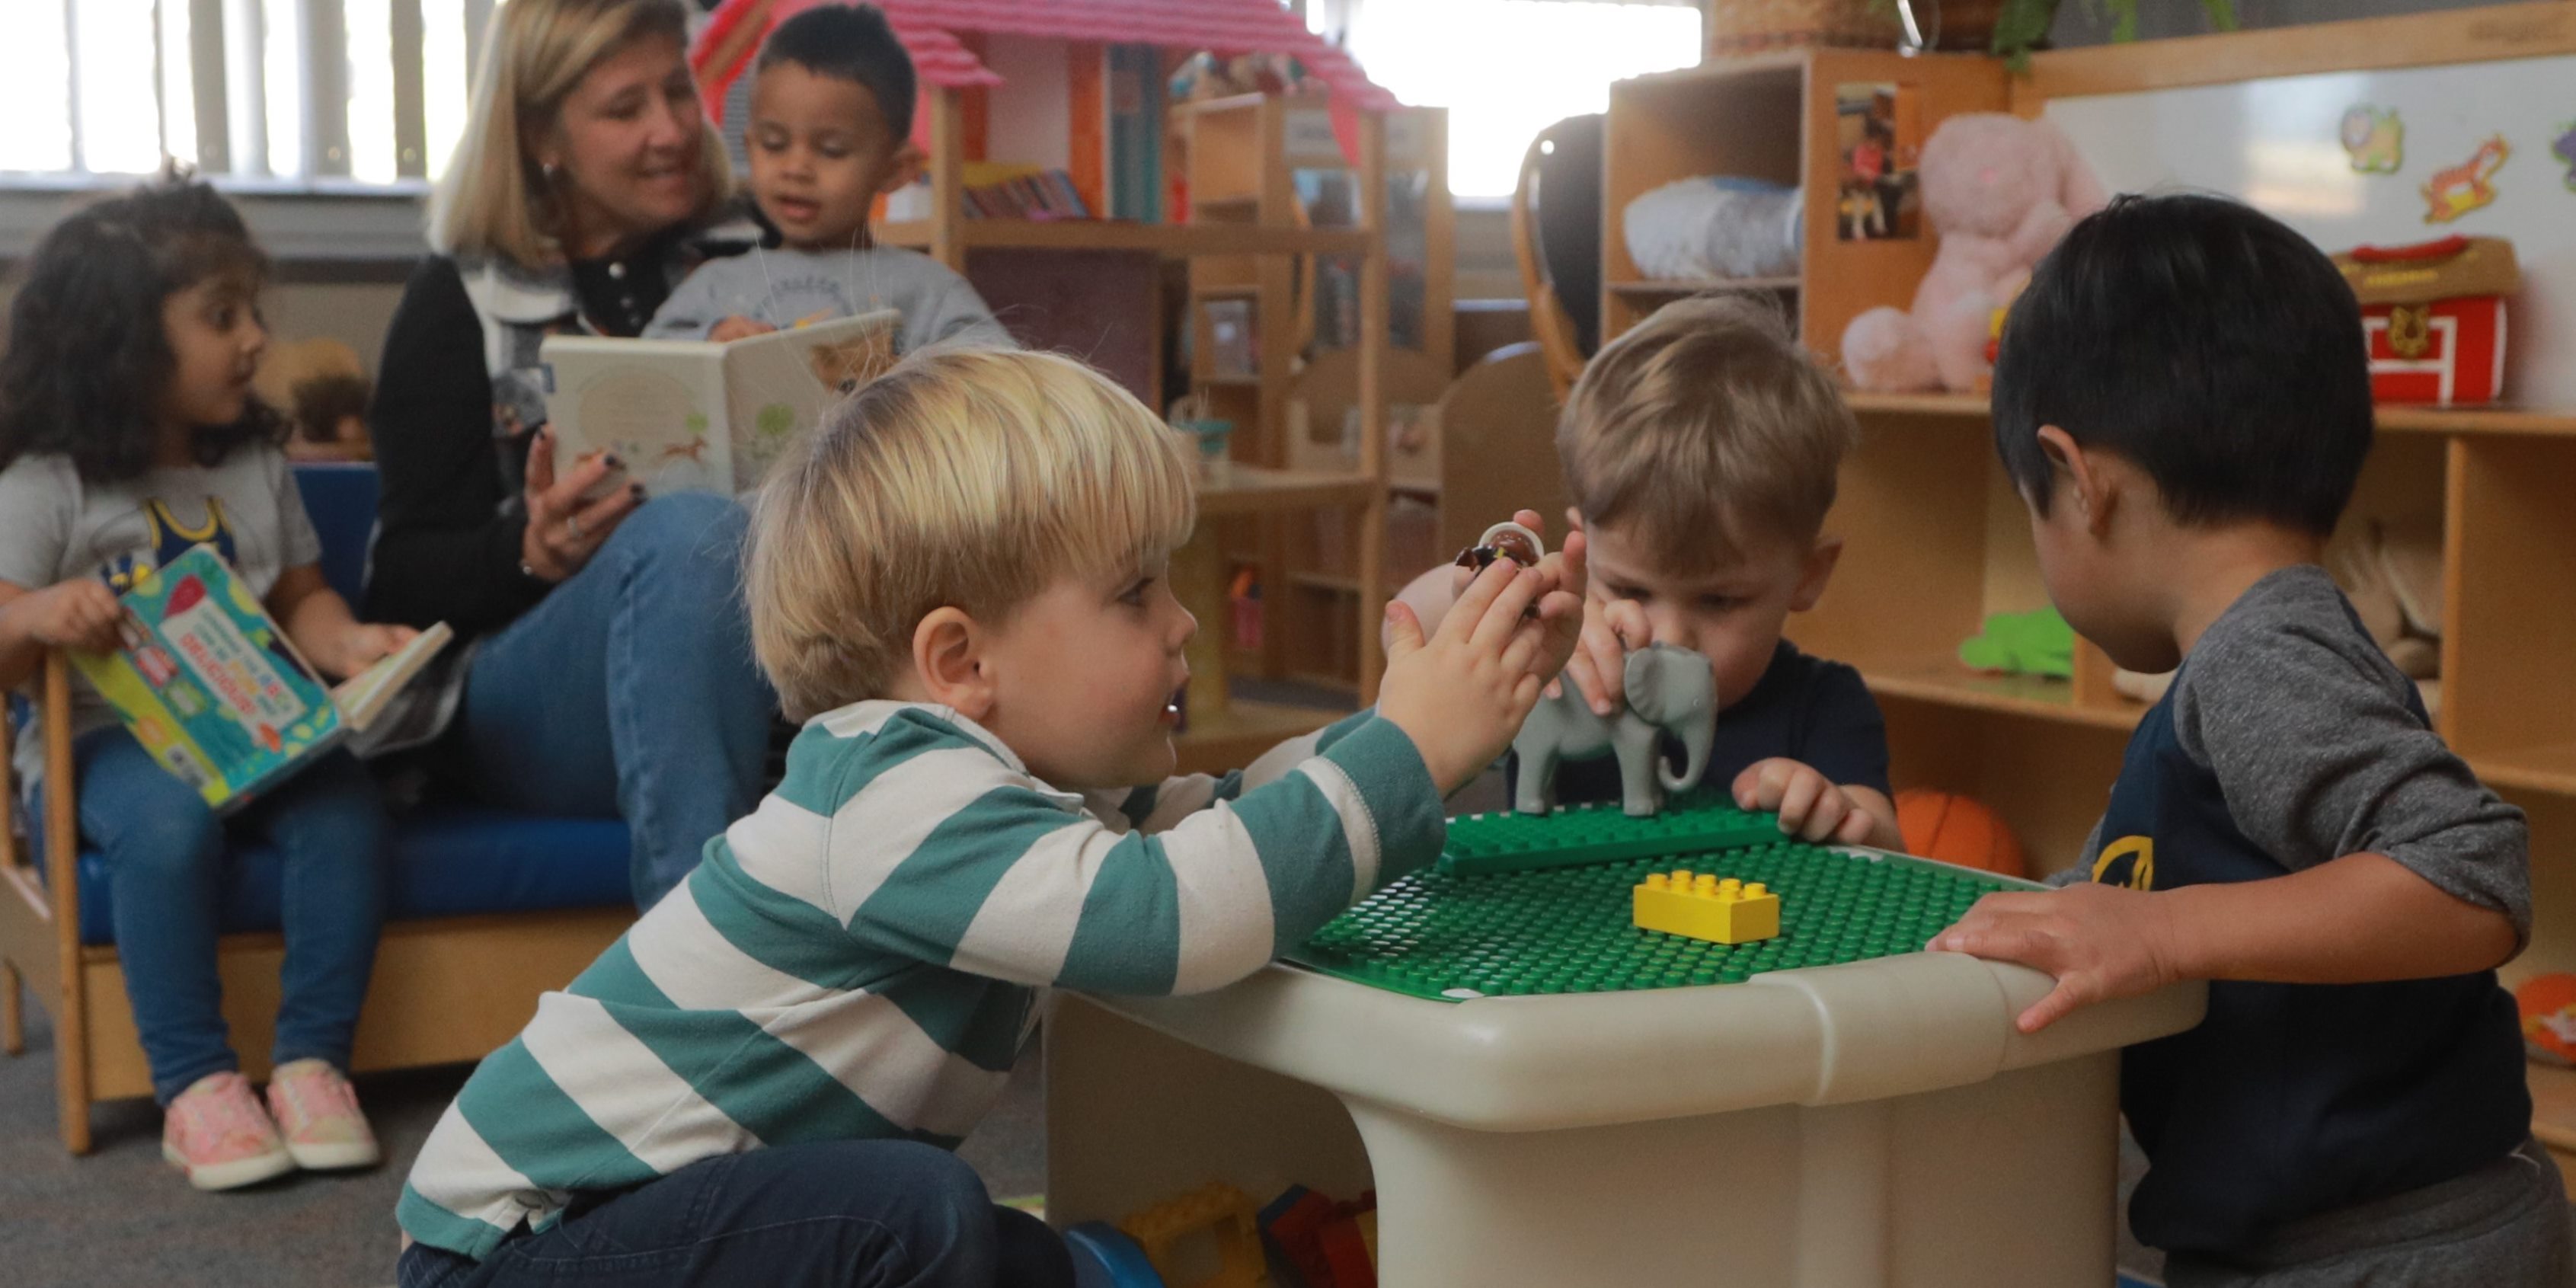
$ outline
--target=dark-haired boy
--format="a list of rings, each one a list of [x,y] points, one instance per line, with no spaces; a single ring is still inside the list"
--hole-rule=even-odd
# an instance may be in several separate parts
[[[2384,658],[2318,562],[2371,446],[2372,409],[2357,305],[2331,263],[2290,229],[2240,204],[2202,195],[2123,199],[2077,225],[2037,270],[2007,321],[1995,378],[1993,420],[1998,452],[2028,505],[2044,583],[2069,622],[2125,668],[2178,671],[2169,694],[2140,721],[2101,822],[2065,890],[1990,896],[1931,946],[2028,964],[2056,976],[2057,988],[2019,1018],[2030,1032],[2087,1003],[2194,978],[2213,981],[2202,1025],[2124,1053],[2122,1107],[2152,1165],[2130,1204],[2136,1236],[2167,1251],[2170,1285],[2566,1285],[2570,1271],[2568,1214],[2558,1173],[2531,1137],[2516,1007],[2492,973],[2528,938],[2530,908],[2526,826],[2432,733],[2414,686]]]
[[[748,254],[710,260],[678,287],[643,334],[649,338],[735,339],[805,322],[893,307],[904,316],[897,347],[906,352],[944,340],[1008,346],[1011,342],[971,284],[927,255],[873,243],[867,224],[875,199],[912,181],[924,160],[910,140],[916,95],[915,68],[880,11],[869,5],[821,4],[790,17],[773,30],[758,57],[746,136],[751,194],[773,235]]]

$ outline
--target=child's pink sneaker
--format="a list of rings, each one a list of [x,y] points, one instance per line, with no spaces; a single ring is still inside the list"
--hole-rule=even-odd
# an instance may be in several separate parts
[[[267,1092],[268,1105],[294,1163],[308,1169],[323,1170],[368,1167],[380,1161],[379,1148],[350,1084],[339,1071],[321,1059],[302,1059],[275,1068]]]
[[[164,1158],[183,1170],[194,1188],[210,1191],[227,1190],[270,1179],[293,1169],[295,1162],[245,1078],[235,1071],[201,1077],[165,1109]]]

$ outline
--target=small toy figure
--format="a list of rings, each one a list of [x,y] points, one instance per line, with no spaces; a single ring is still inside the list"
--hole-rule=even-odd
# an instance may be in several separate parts
[[[1524,567],[1536,567],[1545,555],[1544,543],[1536,532],[1515,522],[1503,522],[1488,528],[1476,544],[1462,551],[1454,561],[1455,566],[1471,568],[1480,572],[1497,558],[1508,558]]]
[[[2340,140],[2350,159],[2351,170],[2359,173],[2394,174],[2401,168],[2404,126],[2395,109],[2356,103],[2341,119]]]
[[[1706,770],[1718,716],[1712,668],[1707,656],[1662,643],[1629,653],[1622,676],[1626,707],[1608,719],[1593,713],[1574,684],[1562,684],[1556,696],[1538,701],[1512,746],[1519,759],[1514,809],[1523,814],[1547,814],[1555,808],[1554,777],[1559,761],[1615,754],[1621,771],[1624,813],[1641,817],[1660,813],[1665,793],[1696,787]],[[1681,739],[1688,754],[1684,770],[1676,776],[1663,761],[1659,735],[1668,728]]]
[[[2510,146],[2500,133],[2486,139],[2468,161],[2436,172],[2419,190],[2429,205],[2424,221],[2428,223],[2446,223],[2493,203],[2498,194],[2491,180],[2510,156]]]

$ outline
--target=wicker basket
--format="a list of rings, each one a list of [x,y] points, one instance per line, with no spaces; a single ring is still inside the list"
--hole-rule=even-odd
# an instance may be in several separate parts
[[[1899,42],[1900,24],[1887,0],[1715,0],[1708,8],[1708,56],[1729,57],[1785,49],[1818,46],[1894,48]],[[1936,13],[1940,31],[1935,44],[1940,49],[1982,51],[1988,46],[2003,0],[1912,0],[1929,23]]]

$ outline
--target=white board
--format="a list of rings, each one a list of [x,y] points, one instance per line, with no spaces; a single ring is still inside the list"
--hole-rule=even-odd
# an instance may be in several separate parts
[[[2576,55],[2470,64],[2301,76],[2151,92],[2051,99],[2044,117],[2067,134],[2110,191],[2121,192],[2190,188],[2233,195],[2283,220],[2328,251],[2426,241],[2457,233],[2510,237],[2523,273],[2523,292],[2508,304],[2507,401],[2540,408],[2576,408],[2576,192],[2568,185],[2569,163],[2552,149],[2576,120]],[[2437,172],[2462,164],[2495,134],[2503,136],[2511,153],[2492,179],[2496,200],[2450,222],[2428,223],[2422,187]],[[2404,127],[2399,169],[2391,174],[2357,173],[2339,135],[2345,112],[2358,104],[2395,110]]]

